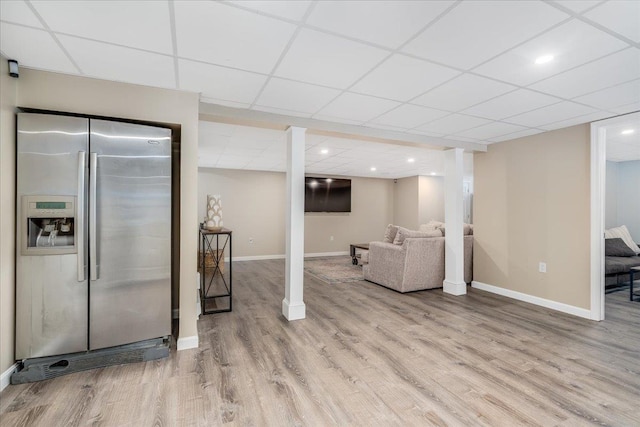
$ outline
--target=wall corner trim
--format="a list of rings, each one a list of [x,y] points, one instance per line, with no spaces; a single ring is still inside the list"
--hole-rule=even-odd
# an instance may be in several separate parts
[[[519,292],[491,285],[476,281],[473,281],[471,286],[473,288],[493,293],[517,300],[529,303],[586,319],[593,320],[592,315],[590,310],[562,303],[542,298]]]
[[[18,365],[19,364],[15,363],[12,365],[0,375],[0,391],[4,390],[10,383],[10,378],[12,374],[16,371],[17,371]]]
[[[187,350],[189,349],[198,348],[199,346],[199,338],[196,334],[196,336],[182,337],[178,338],[177,343],[177,351]]]

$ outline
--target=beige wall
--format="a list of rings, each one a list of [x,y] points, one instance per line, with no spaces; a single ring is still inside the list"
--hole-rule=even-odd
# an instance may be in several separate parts
[[[224,226],[233,230],[233,257],[281,255],[285,254],[285,218],[286,190],[284,173],[200,168],[198,187],[198,214],[201,222],[205,214],[206,194],[218,194],[222,196]],[[392,180],[351,177],[352,183],[352,213],[305,213],[305,253],[348,252],[350,243],[380,240],[383,236],[386,225],[393,222],[393,197],[394,185]],[[249,238],[253,238],[254,243],[249,245]]]
[[[395,224],[410,229],[417,229],[419,226],[419,176],[397,179],[394,185],[393,222]]]
[[[419,224],[424,224],[432,220],[444,222],[444,178],[440,176],[419,176],[419,212],[418,216]]]
[[[206,194],[220,194],[222,202],[222,213],[223,225],[233,231],[233,257],[280,255],[285,253],[285,173],[203,168],[198,169],[198,213],[199,221],[203,221],[206,211]],[[249,245],[249,238],[253,238],[254,243]]]
[[[181,161],[180,184],[181,193],[180,208],[181,221],[180,226],[180,323],[179,338],[197,336],[196,317],[196,284],[197,220],[197,160],[199,96],[196,94],[59,74],[54,73],[23,69],[20,76],[17,100],[19,106],[48,110],[166,123],[179,124],[181,128]],[[4,173],[5,164],[13,163],[15,159],[2,157],[2,168]],[[2,209],[14,209],[14,202],[9,205],[3,205]],[[10,337],[3,337],[3,345]]]
[[[476,153],[474,157],[474,241],[474,280],[518,292],[586,309],[590,308],[590,130],[588,125],[580,125],[510,141],[489,145],[487,153]],[[538,272],[538,262],[547,262],[547,273]]]
[[[334,213],[305,213],[305,253],[343,252],[349,250],[349,244],[367,242],[382,239],[387,225],[394,222],[394,180],[382,179],[350,177],[352,181],[352,210],[350,214]]]
[[[7,60],[0,56],[0,373],[5,372],[14,362],[15,282],[15,111],[17,91],[17,79],[9,77]]]

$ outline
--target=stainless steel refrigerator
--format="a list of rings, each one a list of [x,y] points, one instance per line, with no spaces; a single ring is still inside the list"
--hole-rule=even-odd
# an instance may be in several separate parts
[[[20,113],[17,117],[17,190],[16,299],[16,360],[97,350],[171,335],[171,133],[169,129],[120,122],[59,115]]]

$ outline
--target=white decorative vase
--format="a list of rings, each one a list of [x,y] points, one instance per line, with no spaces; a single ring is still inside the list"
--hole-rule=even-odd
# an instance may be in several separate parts
[[[221,195],[207,195],[207,220],[204,226],[209,230],[214,231],[218,231],[222,229],[223,223],[222,218]]]

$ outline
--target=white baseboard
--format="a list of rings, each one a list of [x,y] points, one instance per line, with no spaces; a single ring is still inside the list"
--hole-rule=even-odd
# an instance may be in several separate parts
[[[263,260],[280,259],[284,259],[285,255],[283,254],[281,255],[266,255],[250,256],[234,257],[233,260],[234,262],[239,261],[246,261]],[[228,258],[229,257],[225,258],[225,262],[228,262]]]
[[[464,282],[453,282],[445,280],[443,283],[443,291],[446,293],[457,296],[464,295],[467,293],[467,284]]]
[[[17,364],[14,364],[11,366],[5,371],[0,375],[0,391],[4,390],[10,383],[10,378],[12,374],[16,371],[18,366]]]
[[[340,251],[338,252],[333,252],[313,253],[306,253],[305,252],[304,257],[308,258],[317,257],[341,256],[345,255],[349,255],[349,251]]]
[[[196,334],[196,336],[182,337],[178,338],[177,343],[177,350],[179,351],[191,349],[196,348],[198,348],[199,344],[199,338]]]
[[[287,300],[283,298],[282,305],[282,312],[285,317],[288,321],[299,320],[306,318],[306,305],[302,302],[303,303],[292,304]]]
[[[480,282],[474,281],[472,283],[472,287],[478,289],[504,296],[521,301],[529,303],[565,313],[591,320],[591,312],[590,310],[538,297],[523,293],[495,286]]]
[[[250,261],[259,260],[284,259],[287,257],[283,254],[276,254],[272,255],[245,256],[236,257],[232,257],[234,262]],[[338,256],[349,255],[349,251],[340,251],[336,252],[309,253],[304,253],[304,257],[310,258],[313,257],[321,257]],[[229,257],[225,257],[225,262],[229,261]]]

